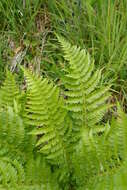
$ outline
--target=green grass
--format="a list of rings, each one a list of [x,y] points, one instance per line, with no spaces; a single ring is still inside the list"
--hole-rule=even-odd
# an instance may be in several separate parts
[[[44,49],[46,39],[50,29],[49,26],[48,16],[48,12],[43,1],[36,0],[32,1],[31,0],[23,1],[13,0],[15,1],[7,0],[8,1],[1,0],[0,3],[0,38],[5,38],[8,44],[6,48],[6,51],[10,51],[10,54],[6,56],[9,68],[11,65],[11,60],[18,54],[18,50],[22,50],[23,51],[26,47],[27,49],[27,53],[25,57],[24,58],[24,63],[37,69],[39,66],[43,56],[43,47]],[[37,58],[39,63],[35,63]]]
[[[102,67],[104,67],[112,72],[118,73],[126,62],[127,57],[126,48],[127,48],[126,41],[127,41],[126,34],[127,14],[125,1],[120,1],[118,4],[118,1],[101,1],[101,0],[94,3],[90,3],[90,1],[81,1],[81,5],[72,3],[69,1],[65,2],[65,1],[54,3],[54,7],[52,6],[51,12],[52,10],[53,25],[58,34],[60,33],[67,37],[69,40],[76,44],[87,48],[96,59],[96,64]]]
[[[50,11],[52,16],[51,15],[52,20],[53,28],[57,33],[63,35],[70,41],[74,44],[76,44],[87,49],[90,53],[95,59],[96,67],[103,68],[103,80],[107,83],[111,83],[114,90],[118,92],[114,94],[116,95],[125,102],[126,100],[127,87],[126,83],[127,75],[127,68],[126,70],[127,62],[127,38],[126,34],[127,30],[127,5],[125,0],[111,0],[105,1],[101,0],[95,1],[64,1],[64,0],[60,2],[58,1],[53,2],[51,7],[49,6]]]

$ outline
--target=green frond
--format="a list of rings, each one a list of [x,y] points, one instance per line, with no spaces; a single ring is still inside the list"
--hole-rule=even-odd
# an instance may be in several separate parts
[[[8,107],[6,111],[0,112],[0,143],[4,144],[8,144],[8,146],[12,145],[17,146],[17,147],[22,145],[23,147],[25,135],[24,123],[22,119],[18,114],[14,112],[12,107]]]
[[[0,90],[0,106],[4,107],[9,106],[13,106],[14,102],[14,98],[16,101],[19,96],[19,89],[15,81],[14,75],[9,71],[7,71],[6,74],[6,78]]]
[[[123,163],[125,164],[122,164],[122,166],[118,168],[114,168],[114,170],[109,173],[108,172],[103,175],[97,176],[95,180],[95,181],[91,182],[93,183],[89,189],[90,190],[94,190],[92,189],[99,190],[126,190],[127,184],[127,163]]]
[[[24,172],[23,168],[19,163],[17,160],[12,160],[7,157],[0,157],[0,180],[1,178],[0,183],[5,187],[7,187],[12,186],[12,187],[16,186],[17,183],[22,184],[22,183],[24,180]]]
[[[0,157],[0,189],[11,190],[35,190],[48,190],[46,189],[53,190],[60,190],[59,186],[56,179],[53,176],[51,179],[51,171],[49,166],[45,164],[44,160],[40,159],[40,157],[39,156],[37,160],[33,160],[31,159],[23,166],[18,160],[14,159],[14,160],[7,157]]]
[[[85,141],[84,146],[84,150],[88,150],[87,154],[85,153],[81,154],[79,151],[78,156],[75,161],[78,159],[80,164],[85,169],[83,170],[87,170],[85,163],[87,163],[87,167],[89,165],[88,163],[90,162],[93,169],[88,169],[88,177],[86,174],[80,174],[80,179],[82,176],[82,181],[86,179],[86,175],[88,180],[89,181],[86,180],[86,183],[79,189],[83,190],[83,189],[86,184],[86,188],[93,190],[93,189],[97,190],[102,189],[106,190],[125,189],[127,184],[125,179],[127,178],[127,145],[127,116],[122,110],[119,105],[118,107],[118,115],[117,119],[112,119],[111,124],[107,123],[105,127],[100,128],[100,127],[95,130],[91,129],[93,130],[91,132],[87,134],[87,139],[85,136],[84,141]],[[77,165],[75,168],[75,172],[79,172]],[[97,134],[101,132],[102,134],[100,135]],[[83,159],[84,163],[81,163]],[[77,181],[79,180],[77,176]],[[73,164],[77,164],[77,161],[76,163]]]
[[[110,148],[115,155],[117,154],[118,155],[120,159],[124,160],[126,158],[127,154],[127,115],[124,113],[120,107],[119,105],[118,108],[118,117],[117,119],[113,119],[111,125],[111,130],[108,135],[109,140],[109,144]]]
[[[36,145],[39,149],[49,160],[53,160],[57,158],[59,162],[63,162],[64,158],[65,150],[64,151],[63,139],[65,132],[63,128],[67,129],[64,123],[64,119],[66,114],[66,112],[63,107],[63,101],[59,94],[59,89],[51,82],[50,82],[46,79],[41,79],[36,76],[28,71],[24,69],[24,74],[26,78],[28,94],[27,92],[27,100],[26,104],[25,115],[26,123],[30,125],[35,127],[31,133],[31,134],[39,137]]]
[[[65,86],[65,93],[64,93],[67,98],[66,99],[66,109],[71,112],[73,120],[75,120],[75,124],[79,126],[80,127],[92,127],[100,121],[104,115],[108,107],[106,104],[106,102],[109,97],[109,87],[99,86],[99,84],[101,77],[101,72],[102,71],[98,70],[94,72],[94,62],[90,57],[89,53],[87,53],[85,49],[82,49],[82,50],[78,47],[72,45],[63,38],[58,36],[58,39],[61,45],[64,52],[64,57],[69,63],[69,68],[67,73],[63,80],[63,82]]]

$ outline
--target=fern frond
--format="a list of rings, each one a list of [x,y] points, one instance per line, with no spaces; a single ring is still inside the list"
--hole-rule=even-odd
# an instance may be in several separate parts
[[[112,172],[108,173],[108,172],[101,176],[101,175],[95,178],[97,179],[91,183],[93,183],[89,189],[91,190],[95,189],[96,190],[104,189],[102,190],[114,190],[119,189],[117,190],[122,190],[126,189],[127,185],[127,163],[125,162],[122,166],[118,168],[114,168],[114,170]]]
[[[14,160],[9,158],[10,157],[0,157],[0,189],[11,190],[35,190],[48,190],[46,189],[53,190],[60,190],[59,186],[56,179],[53,176],[51,179],[51,172],[49,166],[45,165],[44,161],[38,157],[40,159],[34,160],[30,159],[30,162],[28,162],[23,166],[20,162],[15,159]]]
[[[101,86],[98,89],[98,85],[100,81],[101,77],[101,71],[99,70],[93,73],[94,69],[94,62],[90,57],[89,53],[87,53],[85,49],[81,49],[76,46],[72,45],[63,38],[62,37],[58,37],[58,39],[63,49],[65,55],[65,59],[69,62],[69,68],[67,73],[63,80],[65,86],[66,92],[65,90],[65,95],[67,98],[66,103],[66,107],[72,114],[72,118],[76,121],[76,125],[90,127],[94,126],[97,123],[101,120],[108,106],[105,106],[105,103],[109,96],[109,87],[105,87]]]
[[[117,119],[113,119],[111,125],[111,129],[108,135],[109,141],[109,146],[112,151],[116,156],[116,153],[121,160],[125,160],[127,155],[127,115],[123,112],[121,107],[119,105],[117,106],[118,110],[117,112],[118,116]]]
[[[12,187],[16,186],[17,183],[22,184],[22,183],[24,180],[24,172],[23,168],[19,163],[17,160],[12,160],[7,157],[0,157],[0,176],[1,180],[0,183],[5,187],[7,187],[12,186]]]
[[[114,190],[117,189],[126,189],[126,180],[125,180],[127,176],[127,146],[127,116],[122,110],[119,105],[118,108],[118,115],[117,119],[112,119],[111,124],[108,123],[102,131],[102,134],[98,136],[96,132],[96,136],[94,131],[93,136],[90,137],[91,151],[89,147],[90,154],[91,153],[92,153],[92,159],[94,155],[94,160],[92,160],[91,165],[96,166],[95,175],[91,175],[89,172],[89,179],[87,183],[87,189],[90,185],[93,186],[89,189],[110,189]],[[88,153],[85,159],[85,155],[83,156],[84,160],[86,159],[90,160],[91,156],[90,157]],[[91,152],[93,151],[94,149],[94,153]],[[88,149],[88,144],[87,147]]]
[[[19,115],[14,112],[12,107],[7,107],[7,110],[4,111],[0,113],[0,143],[4,144],[4,143],[9,145],[7,146],[13,145],[18,147],[19,146],[23,146],[25,135],[24,123],[22,119]]]
[[[6,78],[0,90],[0,103],[2,107],[11,106],[13,106],[14,102],[14,98],[16,101],[19,95],[19,89],[15,81],[14,75],[9,71],[7,71],[6,74]]]
[[[46,79],[41,79],[26,70],[24,70],[24,74],[26,78],[28,88],[27,101],[25,112],[26,114],[25,113],[26,122],[30,125],[36,127],[30,134],[37,136],[39,136],[37,144],[36,144],[39,148],[42,153],[46,155],[47,159],[52,160],[56,159],[56,157],[59,161],[59,162],[63,161],[64,157],[64,152],[65,152],[63,143],[63,139],[62,139],[65,133],[66,129],[66,127],[64,123],[64,119],[66,114],[66,112],[63,107],[63,101],[61,97],[59,95],[59,89]]]

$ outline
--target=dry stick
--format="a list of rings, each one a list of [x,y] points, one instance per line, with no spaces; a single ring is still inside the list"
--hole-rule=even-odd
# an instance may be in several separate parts
[[[10,72],[11,70],[11,72],[15,72],[14,71],[18,63],[20,65],[24,58],[26,54],[28,47],[23,51],[21,51],[14,56],[11,62]]]

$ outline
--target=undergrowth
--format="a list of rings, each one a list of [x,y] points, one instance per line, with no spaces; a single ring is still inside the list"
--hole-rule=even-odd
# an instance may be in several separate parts
[[[127,76],[127,39],[126,35],[127,19],[127,7],[126,0],[110,0],[106,1],[100,0],[73,0],[40,0],[24,0],[20,1],[0,0],[0,7],[0,102],[0,189],[49,190],[91,190],[95,189],[108,190],[116,189],[121,190],[126,189],[127,165],[126,157],[127,155],[127,134],[126,130],[127,122],[126,110],[127,100],[127,86],[126,82]]]
[[[3,189],[45,190],[43,189],[54,190],[67,190],[102,189],[107,190],[114,189],[124,189],[126,186],[126,179],[127,175],[126,171],[127,163],[126,159],[127,151],[127,117],[118,103],[117,108],[117,115],[112,117],[110,121],[102,121],[104,115],[112,105],[108,104],[108,100],[110,96],[110,86],[105,86],[101,81],[101,70],[94,70],[94,61],[86,50],[71,44],[63,38],[58,36],[58,40],[63,50],[64,56],[68,66],[64,68],[64,77],[61,78],[61,85],[57,85],[50,79],[42,77],[23,67],[20,68],[24,74],[25,79],[25,83],[20,86],[16,83],[15,76],[10,71],[6,70],[6,78],[0,90],[0,128],[1,132],[0,139],[0,188]]]

